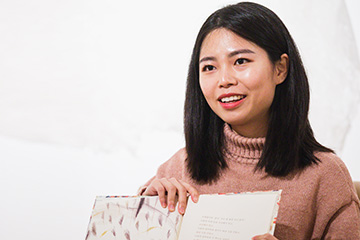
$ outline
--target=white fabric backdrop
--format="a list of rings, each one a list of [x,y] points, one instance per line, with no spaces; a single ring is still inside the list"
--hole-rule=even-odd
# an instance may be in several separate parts
[[[215,10],[232,1],[163,1],[77,1],[16,0],[12,1],[0,1],[0,109],[0,156],[1,162],[0,239],[51,239],[55,240],[84,238],[95,195],[134,194],[138,186],[154,174],[158,165],[166,160],[184,144],[182,129],[182,115],[187,68],[196,34],[206,17]],[[347,0],[352,20],[351,24],[344,0],[301,1],[273,0],[260,1],[274,10],[285,22],[300,48],[309,76],[312,90],[311,121],[316,135],[321,142],[335,149],[348,166],[354,179],[360,180],[358,156],[355,152],[360,120],[359,87],[359,58],[351,25],[359,42],[359,19],[356,9],[360,8],[356,0]]]

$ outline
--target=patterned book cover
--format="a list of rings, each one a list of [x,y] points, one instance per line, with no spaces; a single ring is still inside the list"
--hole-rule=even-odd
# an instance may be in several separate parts
[[[157,196],[151,197],[137,197],[99,196],[96,198],[87,233],[86,240],[140,240],[176,240],[178,236],[182,219],[182,216],[177,211],[173,212],[169,212],[167,208],[162,207]]]

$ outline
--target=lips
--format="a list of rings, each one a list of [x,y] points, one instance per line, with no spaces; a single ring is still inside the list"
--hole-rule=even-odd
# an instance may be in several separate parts
[[[226,109],[231,109],[236,107],[242,103],[246,97],[246,95],[240,94],[231,93],[229,94],[224,94],[219,97],[218,100],[219,101],[221,106]]]

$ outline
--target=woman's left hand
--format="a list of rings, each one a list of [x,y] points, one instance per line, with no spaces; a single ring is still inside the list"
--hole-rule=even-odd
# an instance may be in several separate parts
[[[268,233],[266,233],[266,234],[254,236],[252,239],[253,240],[277,240],[277,238],[276,238],[272,235]]]

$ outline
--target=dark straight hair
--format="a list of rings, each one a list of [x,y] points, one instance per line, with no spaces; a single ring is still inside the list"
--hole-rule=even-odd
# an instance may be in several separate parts
[[[275,90],[275,95],[270,110],[269,124],[264,147],[260,160],[255,170],[264,169],[267,174],[274,176],[285,176],[294,171],[302,169],[319,161],[313,154],[318,151],[327,152],[334,152],[316,141],[308,119],[309,101],[309,85],[303,64],[296,46],[289,32],[277,15],[267,8],[258,4],[247,2],[242,2],[234,5],[230,5],[216,11],[205,21],[198,34],[193,51],[188,73],[184,114],[184,126],[186,145],[186,149],[188,156],[186,162],[188,170],[193,180],[201,184],[211,183],[219,177],[223,169],[228,167],[223,155],[226,150],[223,128],[225,123],[210,108],[204,97],[199,84],[199,57],[202,44],[206,36],[215,29],[224,28],[229,30],[243,38],[254,43],[265,50],[270,60],[273,64],[280,59],[281,55],[285,53],[289,56],[288,74],[284,82],[278,85]]]

